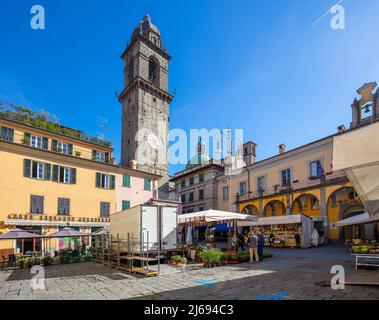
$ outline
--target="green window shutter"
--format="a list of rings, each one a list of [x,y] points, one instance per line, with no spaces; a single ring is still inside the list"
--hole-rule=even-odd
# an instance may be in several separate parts
[[[97,172],[96,175],[96,187],[99,188],[101,187],[101,174]]]
[[[130,208],[130,201],[124,200],[122,202],[122,210],[126,210]]]
[[[150,178],[145,178],[144,183],[144,190],[149,191],[151,190],[151,182]]]
[[[52,151],[56,152],[57,151],[57,147],[58,141],[56,140],[52,140]]]
[[[45,163],[44,166],[44,179],[46,180],[50,180],[51,178],[51,164],[47,163]]]
[[[53,165],[53,171],[52,180],[54,181],[58,181],[59,171],[59,166],[57,165]]]
[[[31,160],[27,159],[24,159],[24,177],[30,177],[31,175]]]
[[[123,187],[130,187],[130,176],[126,174],[124,174],[123,177]]]
[[[71,174],[70,181],[71,184],[76,184],[76,168],[71,168],[70,173]]]
[[[96,150],[92,150],[92,160],[96,160],[96,156],[97,152]]]
[[[68,144],[68,155],[72,156],[73,154],[73,145],[72,144]]]
[[[30,133],[26,132],[24,132],[23,143],[23,144],[30,145],[30,140],[31,136]]]
[[[47,150],[48,150],[48,139],[47,137],[43,137],[42,140],[42,149]]]
[[[110,189],[115,189],[115,177],[116,176],[112,175],[110,177]]]

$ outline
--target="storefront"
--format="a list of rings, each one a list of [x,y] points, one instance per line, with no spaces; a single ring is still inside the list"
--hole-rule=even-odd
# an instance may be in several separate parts
[[[312,245],[312,234],[315,230],[313,227],[313,222],[312,218],[302,214],[298,214],[296,215],[266,217],[258,218],[257,221],[251,222],[243,222],[245,221],[238,222],[238,227],[249,227],[255,232],[259,231],[262,232],[265,238],[265,245],[269,247],[271,239],[275,240],[271,244],[278,247],[294,247],[298,246],[306,249]],[[297,243],[296,239],[298,236],[299,242]]]

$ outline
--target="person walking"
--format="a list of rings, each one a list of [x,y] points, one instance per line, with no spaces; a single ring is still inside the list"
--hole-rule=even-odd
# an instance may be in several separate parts
[[[258,251],[259,261],[263,261],[264,255],[263,251],[264,247],[265,239],[263,234],[259,231],[258,232]]]
[[[250,262],[253,263],[255,258],[256,263],[257,262],[259,262],[258,249],[257,251],[258,243],[258,237],[252,232],[250,236],[249,242],[250,254]]]

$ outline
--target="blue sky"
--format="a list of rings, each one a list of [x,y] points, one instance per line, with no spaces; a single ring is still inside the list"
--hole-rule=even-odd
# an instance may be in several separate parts
[[[89,1],[59,0],[49,1],[3,0],[0,13],[0,100],[5,100],[37,109],[43,108],[57,115],[61,123],[97,135],[99,131],[99,117],[107,118],[108,122],[104,130],[105,138],[113,142],[116,157],[120,159],[120,130],[121,107],[114,95],[122,90],[123,64],[120,56],[132,32],[144,15],[148,13],[161,32],[162,38],[173,58],[170,64],[170,91],[177,90],[171,108],[171,128],[244,128],[244,140],[252,140],[258,144],[257,155],[259,160],[276,154],[279,143],[285,143],[289,149],[333,133],[340,124],[349,125],[351,117],[350,105],[357,95],[355,90],[366,82],[379,80],[379,44],[378,40],[379,20],[379,2],[375,0],[346,0],[342,2],[346,13],[346,30],[333,30],[330,26],[331,14],[312,26],[337,0],[240,1],[210,0]],[[30,8],[35,4],[42,4],[46,11],[46,30],[30,29]],[[172,166],[171,173],[178,171],[183,166]]]

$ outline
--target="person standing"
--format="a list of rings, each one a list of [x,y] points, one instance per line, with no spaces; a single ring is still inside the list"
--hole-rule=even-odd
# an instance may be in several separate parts
[[[238,247],[241,248],[242,251],[245,251],[245,247],[244,244],[245,240],[243,236],[239,233],[237,231]]]
[[[257,262],[259,262],[258,249],[257,251],[258,243],[258,237],[252,232],[250,236],[249,242],[250,254],[250,262],[253,263],[255,258],[256,263]]]
[[[264,236],[259,230],[258,233],[258,251],[259,261],[263,261],[264,254],[263,252],[265,240]]]
[[[274,242],[275,238],[274,234],[271,232],[269,236],[269,239],[270,247],[272,247]]]

